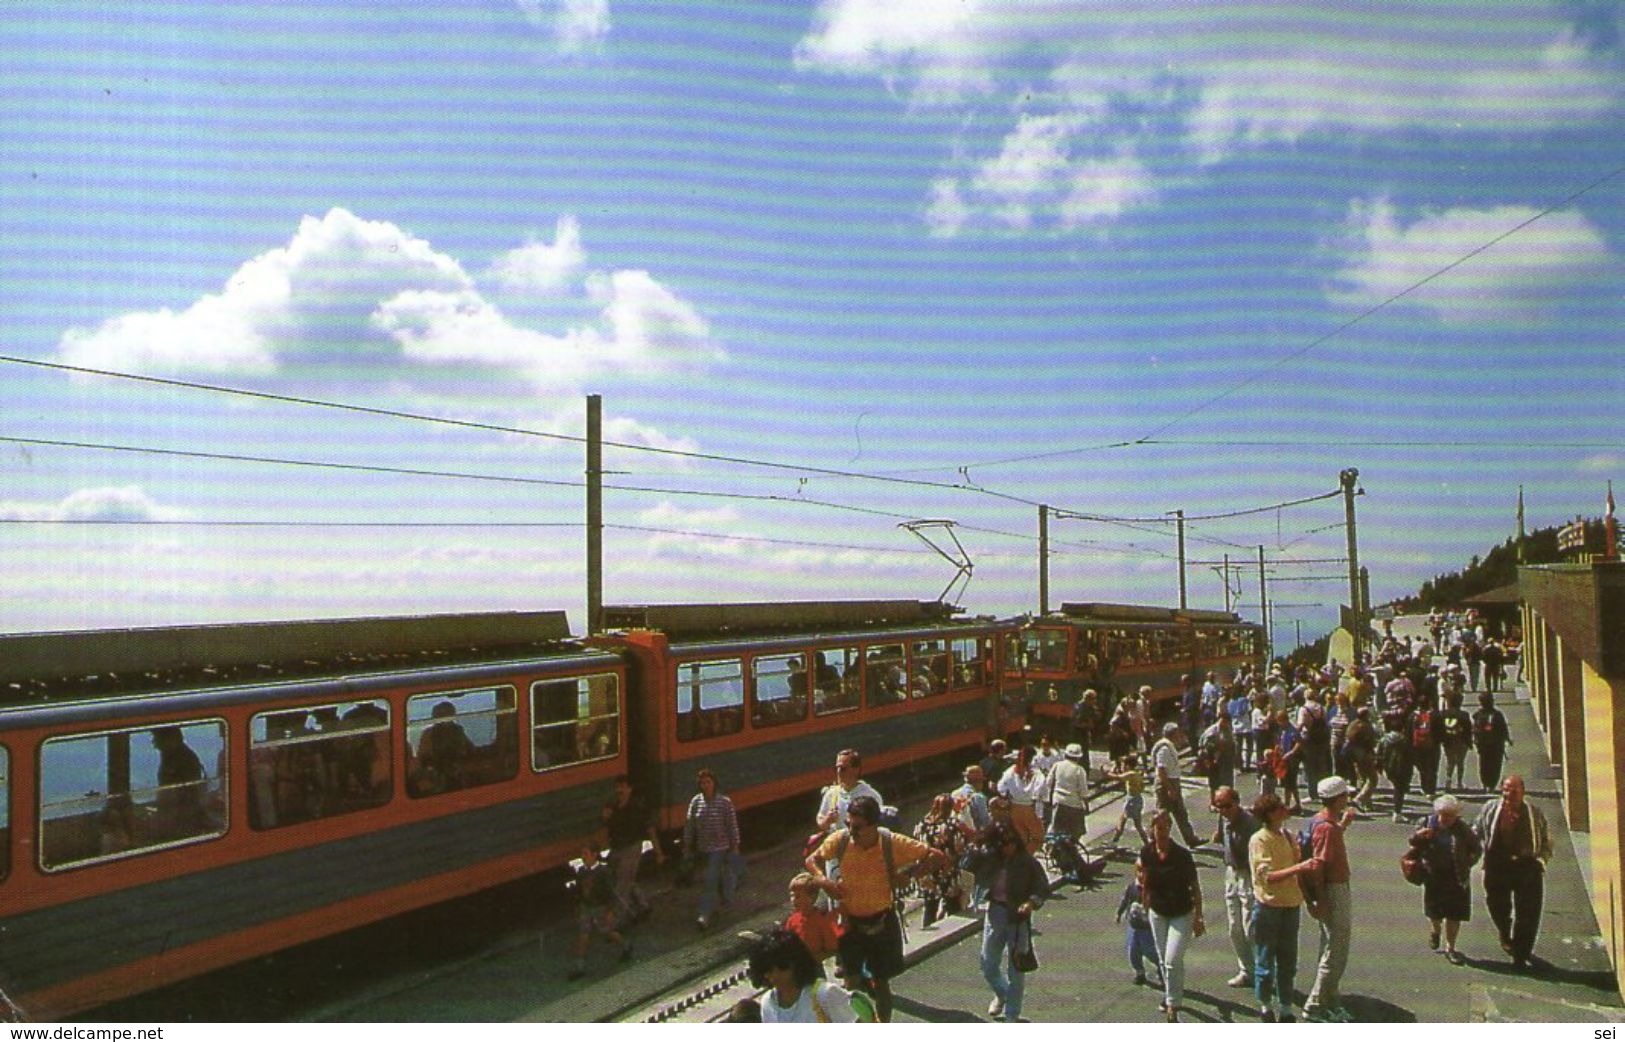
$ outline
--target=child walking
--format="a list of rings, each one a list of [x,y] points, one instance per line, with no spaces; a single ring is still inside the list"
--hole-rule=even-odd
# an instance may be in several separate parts
[[[574,966],[567,976],[567,980],[577,980],[586,976],[586,959],[592,938],[596,933],[620,948],[620,962],[630,962],[634,947],[618,930],[613,876],[607,864],[600,860],[599,852],[595,846],[588,845],[581,848],[581,866],[577,869],[574,882],[578,904],[578,930],[574,951]]]
[[[1116,922],[1123,922],[1126,914],[1125,949],[1131,966],[1135,972],[1134,983],[1140,986],[1148,983],[1145,965],[1147,959],[1157,974],[1157,980],[1149,982],[1155,987],[1163,988],[1162,975],[1163,971],[1146,907],[1141,902],[1141,889],[1137,878],[1130,877],[1116,914]]]
[[[1139,767],[1138,754],[1129,753],[1124,759],[1121,771],[1105,773],[1107,778],[1123,782],[1125,789],[1125,800],[1111,843],[1112,849],[1121,849],[1119,842],[1127,824],[1132,822],[1141,840],[1141,847],[1150,842],[1142,822],[1145,779]]]

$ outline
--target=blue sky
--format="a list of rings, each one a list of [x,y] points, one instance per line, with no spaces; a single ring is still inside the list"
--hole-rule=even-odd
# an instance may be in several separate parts
[[[1625,16],[1617,2],[1171,4],[1146,0],[841,0],[662,4],[623,0],[486,0],[432,5],[171,3],[119,9],[62,1],[10,4],[0,35],[0,355],[579,436],[585,393],[603,394],[610,439],[660,449],[794,465],[783,469],[612,448],[608,493],[606,601],[935,597],[953,570],[896,525],[907,518],[952,518],[976,569],[963,603],[1002,615],[1036,606],[1036,503],[1135,522],[1056,519],[1051,599],[1175,602],[1172,512],[1222,514],[1332,492],[1342,467],[1361,469],[1360,546],[1380,602],[1510,535],[1521,484],[1531,528],[1601,511],[1605,481],[1622,476],[1625,300]],[[582,465],[580,444],[107,378],[0,362],[0,505],[0,631],[461,610],[566,608],[579,630],[584,600],[581,490]],[[1340,499],[1188,525],[1191,560],[1269,560],[1278,628],[1320,633],[1345,595]],[[63,447],[68,442],[526,479],[497,482]],[[1192,604],[1222,607],[1221,579],[1204,563],[1189,570]],[[1257,573],[1234,582],[1256,616]]]

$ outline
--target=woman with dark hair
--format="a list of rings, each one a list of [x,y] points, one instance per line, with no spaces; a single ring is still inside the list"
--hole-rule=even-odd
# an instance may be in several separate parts
[[[727,908],[731,902],[737,881],[733,862],[741,851],[737,815],[730,799],[719,792],[717,778],[711,770],[702,767],[696,775],[699,791],[691,800],[685,820],[684,839],[685,856],[704,857],[704,872],[696,922],[701,931],[709,928],[714,910],[719,907]]]
[[[1017,830],[1008,824],[994,824],[968,854],[969,865],[988,900],[980,954],[982,974],[995,995],[987,1010],[990,1017],[1013,1022],[1021,1020],[1025,974],[1017,963],[1017,953],[1026,951],[1031,945],[1031,915],[1042,904],[1048,890],[1047,874],[1023,844]]]
[[[959,862],[975,832],[959,815],[952,794],[940,794],[934,797],[931,809],[914,829],[914,836],[932,848],[941,851],[946,859],[945,864],[928,875],[918,876],[916,881],[924,902],[922,928],[927,928],[948,913],[958,911],[963,897],[960,875]]]
[[[1189,941],[1205,933],[1201,889],[1193,857],[1187,849],[1174,841],[1171,835],[1173,816],[1166,808],[1159,808],[1151,818],[1151,841],[1141,851],[1136,867],[1143,903],[1149,908],[1151,924],[1163,969],[1165,992],[1161,1008],[1169,1022],[1176,1021],[1183,996],[1184,954]]]
[[[823,981],[821,967],[798,936],[782,928],[777,928],[753,944],[748,955],[748,976],[753,985],[770,989],[760,999],[760,1015],[763,1023],[852,1023],[858,1020],[849,992]]]
[[[1046,779],[1045,773],[1035,765],[1036,749],[1031,745],[1024,745],[1017,755],[1016,761],[1006,771],[997,786],[998,794],[1009,800],[1011,817],[1028,851],[1036,851],[1042,846],[1044,831],[1036,810],[1036,802],[1041,797]]]

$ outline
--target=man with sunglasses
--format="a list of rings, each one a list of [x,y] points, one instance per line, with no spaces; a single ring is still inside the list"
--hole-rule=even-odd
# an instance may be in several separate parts
[[[1231,786],[1221,786],[1215,791],[1212,806],[1221,818],[1212,841],[1221,847],[1225,867],[1224,900],[1228,932],[1237,960],[1238,972],[1226,982],[1231,988],[1251,987],[1253,982],[1254,950],[1249,931],[1254,902],[1253,885],[1249,859],[1249,842],[1259,826],[1251,814],[1241,806],[1238,794]]]
[[[874,998],[879,1021],[891,1020],[892,1002],[889,980],[904,969],[902,927],[894,906],[894,886],[906,880],[898,878],[901,869],[935,871],[948,867],[948,859],[943,853],[914,838],[880,828],[880,803],[869,796],[855,797],[846,809],[846,827],[829,835],[804,863],[816,882],[829,879],[828,889],[838,903],[846,926],[839,942],[840,973],[854,988],[866,982]]]

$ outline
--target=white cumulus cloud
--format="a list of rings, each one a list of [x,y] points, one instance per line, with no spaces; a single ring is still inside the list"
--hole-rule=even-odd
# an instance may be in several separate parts
[[[165,374],[231,374],[304,387],[387,388],[426,397],[516,403],[539,394],[577,397],[583,382],[597,376],[642,376],[707,364],[724,356],[699,310],[644,270],[596,271],[576,279],[586,260],[575,218],[560,218],[553,244],[525,246],[501,256],[489,273],[510,303],[525,304],[542,294],[582,319],[546,328],[517,320],[491,299],[460,262],[390,222],[366,220],[337,207],[321,218],[304,217],[290,242],[245,262],[220,290],[181,310],[161,309],[116,316],[93,328],[72,327],[59,340],[61,360],[77,366]]]
[[[567,53],[575,53],[597,45],[607,36],[611,26],[609,0],[516,0],[519,10],[529,23],[551,33],[560,51]]]
[[[1060,212],[1062,229],[1109,220],[1158,196],[1145,166],[1130,171],[1121,157],[1154,155],[1209,165],[1250,149],[1292,144],[1314,133],[1374,136],[1405,133],[1527,135],[1594,121],[1625,99],[1618,49],[1599,35],[1582,32],[1574,9],[1544,0],[1506,0],[1469,19],[1406,0],[1364,0],[1352,7],[1281,0],[1218,0],[1170,5],[1163,0],[822,0],[793,56],[802,71],[875,78],[919,104],[962,105],[970,111],[1012,110],[1015,125],[993,157],[969,158],[956,178],[933,180],[924,217],[933,235],[952,235],[978,213],[1021,227],[1043,228],[1034,196],[1053,191],[1063,166],[1080,163],[1106,164]],[[979,185],[987,199],[965,198],[970,185]]]
[[[565,288],[583,268],[586,257],[581,240],[579,223],[575,217],[568,215],[559,218],[553,243],[531,243],[511,251],[498,258],[492,265],[492,275],[496,282],[505,289],[518,292],[537,291],[550,294]]]
[[[1610,259],[1604,235],[1577,210],[1557,211],[1536,218],[1540,211],[1532,207],[1506,206],[1483,209],[1456,208],[1422,214],[1405,225],[1389,200],[1355,201],[1346,220],[1351,259],[1329,292],[1334,300],[1351,307],[1368,307],[1391,298],[1522,224],[1518,233],[1492,245],[1404,298],[1406,305],[1428,309],[1444,321],[1456,325],[1531,318],[1540,314],[1573,286],[1596,277]]]
[[[0,518],[9,520],[44,521],[131,521],[172,520],[186,517],[185,512],[175,508],[160,506],[138,486],[81,488],[54,502],[0,501]]]

